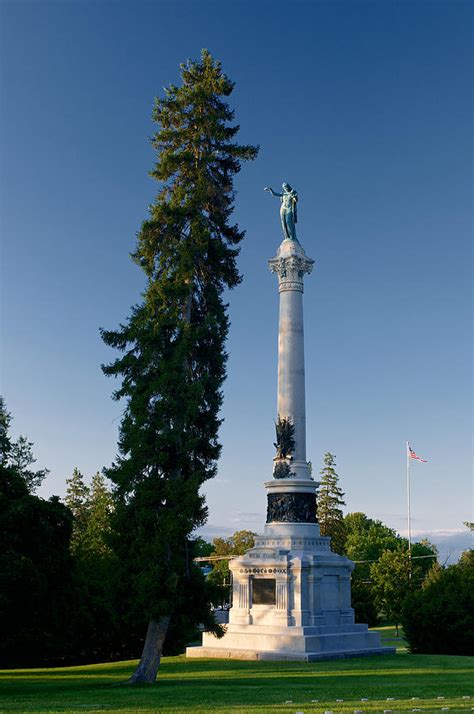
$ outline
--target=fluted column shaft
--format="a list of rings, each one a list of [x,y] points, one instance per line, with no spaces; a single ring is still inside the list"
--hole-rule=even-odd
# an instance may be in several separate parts
[[[289,418],[295,428],[295,446],[293,454],[293,472],[296,477],[310,478],[306,461],[306,423],[305,390],[304,339],[303,314],[303,274],[311,272],[314,261],[307,257],[299,242],[286,239],[281,243],[277,255],[269,261],[270,270],[278,276],[280,302],[278,357],[278,417]]]
[[[304,334],[303,317],[302,291],[292,288],[287,288],[284,283],[280,284],[280,302],[278,352],[278,415],[290,419],[295,428],[295,449],[293,455],[294,461],[306,461],[306,431],[305,396]]]

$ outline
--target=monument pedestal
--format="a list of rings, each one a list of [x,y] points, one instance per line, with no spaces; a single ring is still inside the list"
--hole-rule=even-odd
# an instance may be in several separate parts
[[[350,600],[350,575],[355,565],[345,557],[333,553],[330,549],[330,538],[321,536],[318,523],[284,522],[271,522],[265,526],[264,534],[256,538],[255,547],[239,557],[232,560],[229,565],[233,578],[233,601],[226,633],[220,640],[210,633],[203,633],[202,647],[187,647],[186,657],[197,657],[310,661],[335,658],[394,653],[396,648],[382,647],[379,633],[369,631],[367,625],[354,623],[354,615]],[[316,484],[312,481],[298,482],[292,478],[265,483],[270,498],[276,491],[285,496],[310,494],[313,500]]]

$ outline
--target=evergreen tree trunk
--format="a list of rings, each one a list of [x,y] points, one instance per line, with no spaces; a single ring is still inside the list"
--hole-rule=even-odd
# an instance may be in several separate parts
[[[142,683],[151,684],[155,682],[160,664],[163,646],[167,633],[170,620],[170,616],[163,616],[157,620],[151,620],[148,625],[146,637],[140,661],[135,671],[129,679],[130,684]]]

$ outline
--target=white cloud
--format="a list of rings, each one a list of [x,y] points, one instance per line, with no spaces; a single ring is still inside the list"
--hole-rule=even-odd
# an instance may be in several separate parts
[[[412,530],[412,539],[420,541],[423,538],[427,538],[438,548],[439,554],[439,561],[443,564],[451,565],[457,562],[462,552],[474,547],[474,541],[473,534],[469,532],[467,528],[454,528],[452,529],[445,529],[423,530],[418,529]],[[406,536],[406,531],[401,533]]]
[[[224,526],[215,525],[211,524],[207,524],[196,531],[196,536],[199,536],[209,541],[216,537],[227,537],[233,534],[235,529]]]
[[[260,525],[262,522],[262,513],[258,512],[237,512],[236,516],[231,519],[232,522],[251,522],[258,521]]]

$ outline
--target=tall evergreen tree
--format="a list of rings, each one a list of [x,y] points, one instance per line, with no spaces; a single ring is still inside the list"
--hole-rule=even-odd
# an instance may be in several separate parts
[[[256,158],[258,148],[234,143],[239,127],[231,124],[234,114],[225,101],[235,86],[222,71],[220,64],[204,49],[200,61],[189,61],[181,67],[182,86],[171,85],[155,103],[153,118],[159,127],[152,141],[158,157],[151,175],[160,182],[160,190],[138,235],[133,260],[144,270],[147,280],[142,302],[134,307],[127,322],[115,331],[101,331],[105,343],[124,354],[103,369],[105,374],[121,378],[121,385],[113,397],[127,400],[120,428],[117,460],[106,473],[114,485],[113,545],[123,570],[120,580],[130,596],[130,603],[147,617],[148,627],[142,657],[130,682],[154,682],[172,614],[187,607],[186,602],[194,578],[200,578],[190,559],[189,539],[194,529],[204,522],[208,513],[199,487],[215,474],[220,448],[218,440],[219,416],[226,362],[225,343],[229,325],[222,293],[241,282],[235,261],[244,232],[229,222],[234,200],[233,179],[244,161]]]
[[[83,475],[76,466],[70,479],[66,479],[67,488],[65,502],[73,514],[74,520],[71,549],[74,554],[80,552],[85,557],[89,555],[98,556],[107,554],[110,549],[107,541],[111,526],[111,516],[113,509],[113,501],[111,492],[103,475],[99,471],[93,476],[90,486],[86,485]]]
[[[82,548],[89,518],[88,513],[89,489],[85,482],[82,474],[76,466],[70,479],[66,479],[67,488],[66,491],[65,503],[71,511],[74,519],[73,524],[73,529],[71,541],[71,551],[74,553]]]
[[[78,602],[75,612],[75,626],[76,651],[89,662],[120,657],[136,657],[139,652],[139,641],[131,627],[126,627],[120,600],[115,596],[114,587],[117,568],[116,558],[112,552],[108,542],[111,526],[112,496],[104,477],[98,471],[93,477],[90,486],[86,484],[80,471],[75,467],[72,477],[68,481],[66,501],[74,516],[71,550],[74,557],[74,568],[76,589]]]
[[[27,488],[29,493],[34,493],[48,474],[50,469],[45,468],[40,470],[34,471],[30,468],[36,461],[32,448],[34,444],[28,440],[25,436],[20,435],[16,441],[12,440],[8,432],[12,419],[10,414],[7,410],[6,404],[4,398],[0,396],[0,465],[12,468],[23,480]]]
[[[104,556],[108,554],[110,549],[107,541],[111,526],[111,517],[113,510],[112,494],[108,487],[104,477],[99,471],[93,476],[89,492],[87,502],[87,518],[84,536],[84,548],[96,555]]]
[[[12,442],[9,457],[10,464],[23,479],[30,493],[34,493],[49,473],[49,469],[46,468],[34,471],[30,467],[36,462],[36,458],[34,457],[32,448],[34,444],[28,440],[25,436],[20,435],[16,441]]]
[[[345,535],[344,517],[340,506],[346,505],[343,499],[344,494],[338,485],[339,478],[335,469],[335,456],[327,451],[324,458],[324,467],[320,472],[322,477],[317,490],[317,516],[322,535],[331,537],[331,546],[334,551],[341,554],[343,553],[346,533]]]
[[[0,465],[4,465],[7,461],[8,455],[11,449],[11,441],[8,432],[11,421],[11,416],[7,409],[4,398],[0,395]]]

